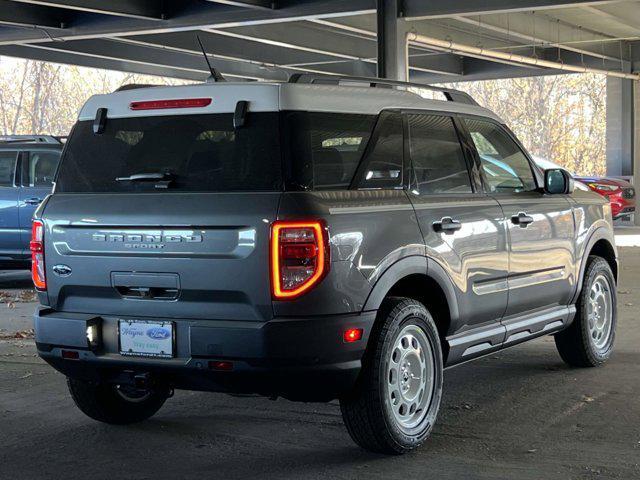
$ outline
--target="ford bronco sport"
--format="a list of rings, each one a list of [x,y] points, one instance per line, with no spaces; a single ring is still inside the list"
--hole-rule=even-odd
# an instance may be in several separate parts
[[[432,430],[441,401],[443,369],[551,333],[562,358],[572,366],[599,366],[610,357],[615,336],[617,259],[609,204],[594,192],[574,190],[572,177],[560,168],[542,172],[500,119],[461,92],[420,85],[440,92],[446,101],[424,99],[402,84],[375,79],[322,79],[299,75],[286,83],[211,83],[188,86],[139,88],[91,97],[84,106],[63,153],[54,190],[35,213],[31,245],[34,281],[42,304],[34,316],[38,354],[67,377],[72,398],[85,415],[106,423],[123,424],[145,420],[157,412],[174,389],[256,394],[305,401],[339,400],[349,434],[359,446],[377,452],[402,453],[420,446]]]

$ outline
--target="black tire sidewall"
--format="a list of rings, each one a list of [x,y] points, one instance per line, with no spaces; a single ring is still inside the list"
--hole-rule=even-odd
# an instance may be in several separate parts
[[[597,257],[592,257],[585,273],[579,304],[581,324],[580,325],[580,331],[586,352],[594,363],[599,364],[606,362],[611,355],[614,346],[617,320],[617,307],[616,282],[610,267],[604,259]],[[589,330],[588,309],[589,294],[594,281],[598,275],[603,275],[608,282],[612,300],[611,310],[612,316],[611,330],[608,341],[605,347],[601,349],[596,348],[591,339]]]
[[[413,305],[408,305],[392,318],[384,336],[379,339],[382,351],[376,368],[383,419],[392,438],[403,449],[411,449],[417,447],[428,437],[432,430],[436,420],[442,397],[443,372],[442,363],[442,351],[439,336],[434,322],[429,312],[420,304],[416,302]],[[386,392],[387,372],[387,359],[400,333],[407,325],[415,325],[422,329],[431,345],[434,357],[434,390],[427,414],[419,425],[407,433],[396,424]]]
[[[116,386],[111,384],[86,382],[69,378],[67,382],[72,398],[80,410],[92,419],[105,423],[119,425],[123,425],[140,422],[149,418],[159,410],[167,399],[167,392],[163,389],[153,390],[147,399],[140,401],[128,401],[116,391]]]

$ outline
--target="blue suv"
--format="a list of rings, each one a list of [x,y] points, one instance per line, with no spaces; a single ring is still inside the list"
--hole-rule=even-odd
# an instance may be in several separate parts
[[[0,136],[0,268],[29,268],[31,255],[29,248],[31,233],[31,219],[36,208],[52,190],[52,184],[63,146],[62,139],[58,137],[36,135]]]

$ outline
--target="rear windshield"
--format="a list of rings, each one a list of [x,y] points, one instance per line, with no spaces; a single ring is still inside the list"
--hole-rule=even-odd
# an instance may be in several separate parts
[[[233,114],[219,114],[142,117],[107,120],[104,133],[93,134],[93,121],[78,122],[65,148],[56,183],[56,192],[74,193],[103,192],[157,192],[162,185],[170,191],[190,191],[213,192],[240,191],[319,190],[343,190],[349,187],[374,129],[378,116],[334,113],[294,112],[248,113],[245,126],[233,129]],[[131,176],[142,174],[166,174],[166,178],[126,180]]]
[[[270,191],[282,189],[281,160],[278,123],[278,113],[255,113],[248,116],[246,125],[238,129],[233,129],[233,114],[162,116],[108,119],[103,134],[93,134],[93,121],[78,122],[66,146],[56,183],[56,192],[157,192],[161,182],[152,180],[125,180],[133,175],[144,174],[166,174],[171,183],[165,186],[172,191],[201,191],[212,192],[235,191]]]

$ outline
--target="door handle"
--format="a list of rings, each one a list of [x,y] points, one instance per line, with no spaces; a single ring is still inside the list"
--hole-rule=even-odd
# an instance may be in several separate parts
[[[24,203],[28,205],[39,205],[42,201],[42,199],[33,197],[35,198],[30,198],[25,200]]]
[[[433,222],[433,227],[436,232],[443,232],[446,234],[451,234],[461,229],[462,225],[460,221],[456,220],[451,217],[444,217],[439,221]]]
[[[519,212],[518,214],[511,217],[511,219],[512,223],[516,225],[520,225],[520,227],[525,228],[531,223],[534,221],[533,217],[528,215],[524,212]]]

